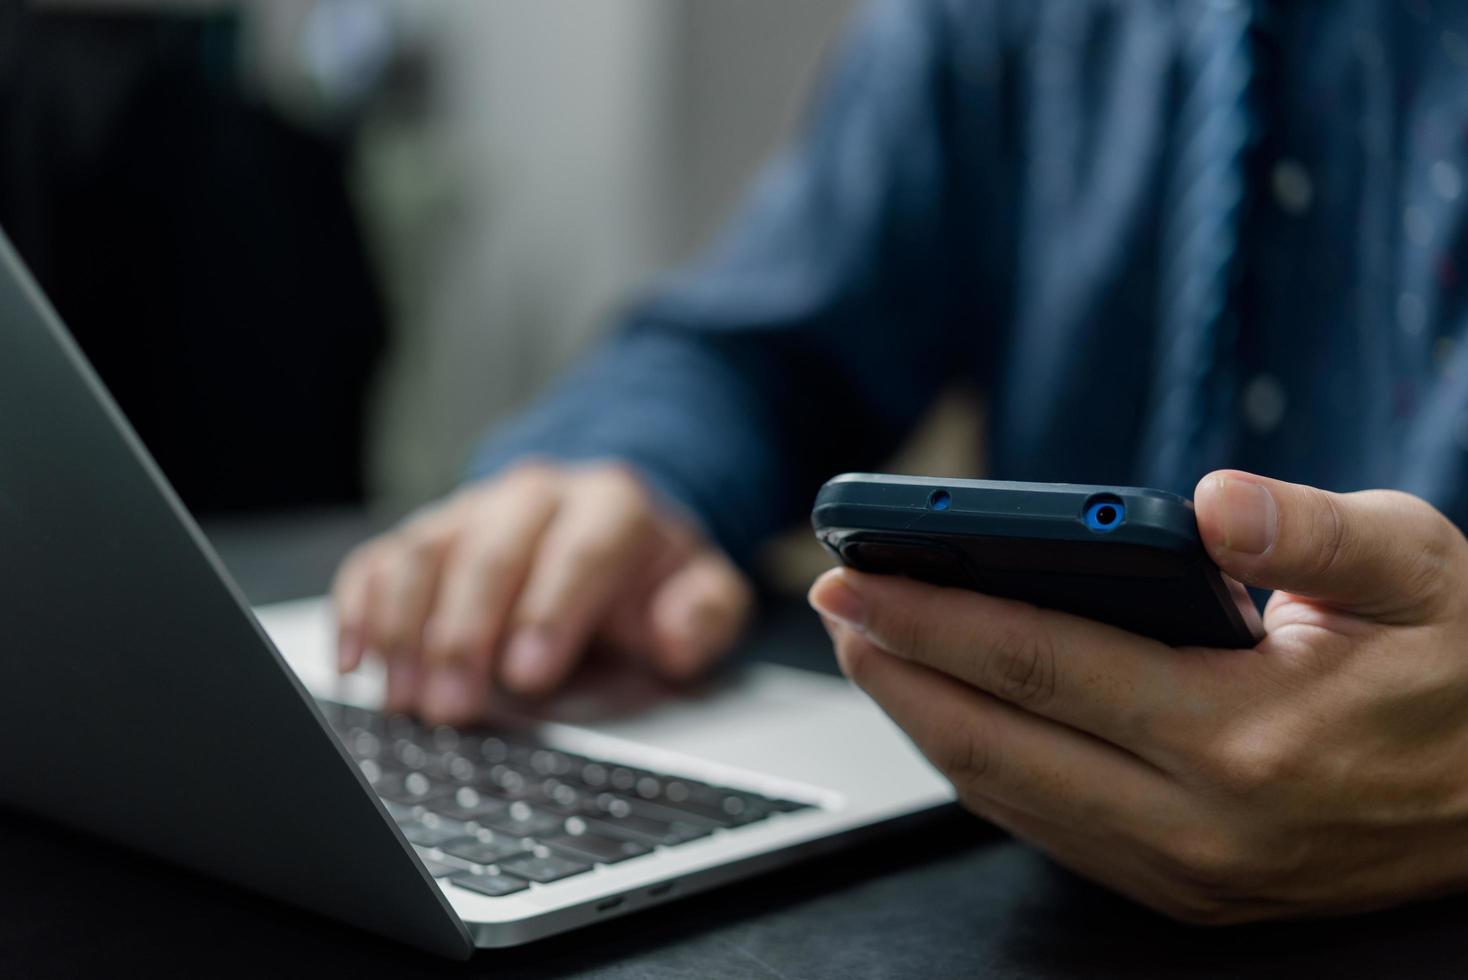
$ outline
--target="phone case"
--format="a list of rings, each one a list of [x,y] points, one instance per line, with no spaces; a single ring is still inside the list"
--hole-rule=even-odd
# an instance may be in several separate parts
[[[819,491],[811,517],[817,537],[842,564],[867,572],[902,575],[944,586],[965,588],[1091,618],[1176,646],[1251,647],[1264,635],[1260,617],[1245,588],[1219,571],[1202,546],[1191,502],[1172,493],[1140,488],[949,479],[852,473],[833,478]]]

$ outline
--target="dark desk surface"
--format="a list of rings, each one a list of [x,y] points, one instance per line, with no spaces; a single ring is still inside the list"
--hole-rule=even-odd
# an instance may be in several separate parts
[[[17,977],[286,975],[387,976],[802,978],[1013,976],[1023,977],[1172,976],[1468,976],[1468,899],[1454,899],[1348,920],[1209,931],[1172,924],[1092,886],[956,810],[942,811],[913,830],[648,912],[509,951],[481,951],[466,965],[437,960],[14,814],[0,813],[0,975]],[[361,519],[322,517],[257,525],[216,526],[211,534],[253,601],[264,602],[322,591],[337,558],[365,529]],[[755,645],[769,658],[812,666],[828,663],[823,635],[812,619],[793,607],[772,614]]]

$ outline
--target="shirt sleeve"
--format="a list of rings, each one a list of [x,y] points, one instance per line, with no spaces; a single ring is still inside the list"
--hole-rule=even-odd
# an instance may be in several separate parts
[[[839,471],[872,467],[892,451],[973,349],[973,282],[963,273],[979,260],[957,231],[979,218],[959,192],[950,118],[955,103],[943,6],[917,0],[890,0],[870,6],[851,32],[797,141],[767,166],[737,217],[708,251],[637,304],[617,330],[532,407],[490,438],[472,461],[471,476],[485,475],[523,456],[538,455],[570,460],[615,458],[633,465],[659,490],[694,514],[736,561],[746,561],[756,544],[805,514],[820,483]],[[980,104],[964,109],[981,117],[987,110]]]

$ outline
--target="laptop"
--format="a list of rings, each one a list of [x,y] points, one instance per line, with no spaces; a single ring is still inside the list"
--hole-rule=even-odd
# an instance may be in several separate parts
[[[952,799],[952,791],[878,708],[840,679],[768,664],[728,670],[702,686],[669,694],[630,674],[588,677],[536,714],[489,710],[483,728],[431,728],[377,711],[383,678],[333,676],[330,609],[319,599],[253,612],[6,240],[0,236],[0,692],[0,802],[442,956],[466,959],[475,948],[519,944],[655,906],[843,844]],[[120,896],[98,896],[98,915]]]

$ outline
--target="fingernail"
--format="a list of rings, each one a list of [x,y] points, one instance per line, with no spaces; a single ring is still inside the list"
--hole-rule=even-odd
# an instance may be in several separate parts
[[[472,678],[467,670],[457,665],[444,665],[430,669],[426,677],[421,703],[425,713],[432,718],[460,720],[471,717],[479,706],[483,692],[476,690]]]
[[[849,576],[841,569],[834,569],[821,576],[812,587],[808,597],[811,604],[820,613],[858,628],[864,622],[865,600],[852,586]]]
[[[512,637],[504,652],[501,670],[504,681],[509,688],[519,691],[535,690],[544,685],[548,673],[552,668],[552,642],[544,629],[532,627],[519,629]]]
[[[1224,547],[1238,553],[1256,555],[1262,554],[1269,549],[1276,537],[1278,526],[1278,508],[1273,496],[1265,486],[1257,483],[1225,477],[1218,477],[1213,490],[1218,496],[1218,511]]]

